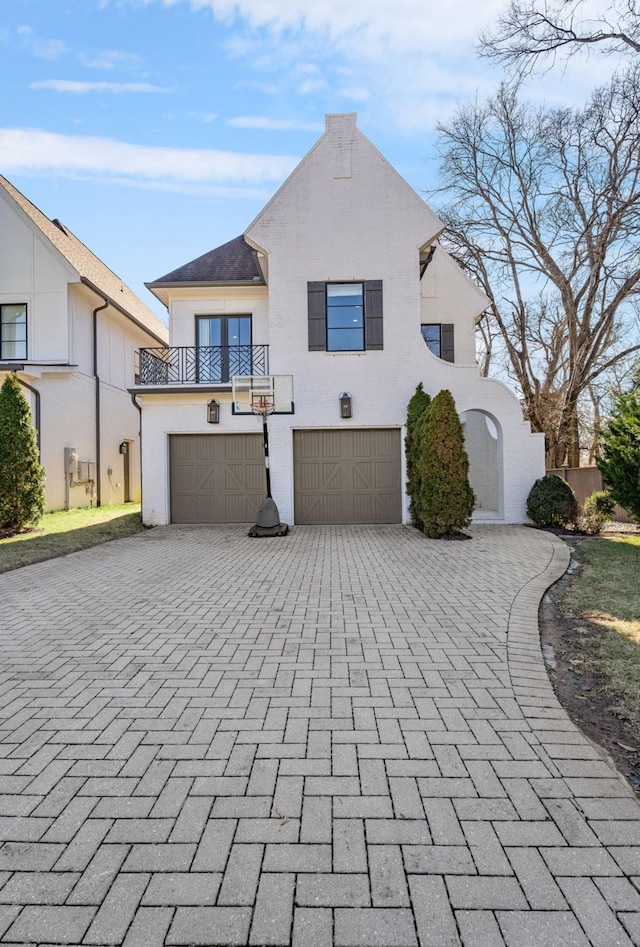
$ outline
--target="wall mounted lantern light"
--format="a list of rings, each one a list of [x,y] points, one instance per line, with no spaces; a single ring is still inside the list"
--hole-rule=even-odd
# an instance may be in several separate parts
[[[220,405],[215,399],[208,402],[207,407],[207,419],[208,423],[215,424],[219,423],[220,415]]]
[[[340,405],[340,418],[347,419],[352,417],[352,398],[351,394],[347,392],[343,392],[339,397]]]

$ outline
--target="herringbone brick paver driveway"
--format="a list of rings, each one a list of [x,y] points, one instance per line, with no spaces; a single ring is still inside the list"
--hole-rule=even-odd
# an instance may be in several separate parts
[[[0,940],[4,945],[294,945],[306,947],[473,947],[609,947],[640,944],[640,807],[620,777],[569,721],[553,697],[540,656],[536,614],[541,594],[568,564],[565,544],[547,534],[518,527],[476,527],[472,542],[435,542],[399,527],[296,528],[287,538],[250,540],[242,527],[164,529],[1,576],[2,628],[0,731]]]

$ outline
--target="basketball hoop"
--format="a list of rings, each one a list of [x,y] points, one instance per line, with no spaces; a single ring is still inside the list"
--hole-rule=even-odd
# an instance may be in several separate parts
[[[261,395],[251,401],[251,410],[253,414],[264,419],[273,413],[275,408],[275,403],[263,395]]]

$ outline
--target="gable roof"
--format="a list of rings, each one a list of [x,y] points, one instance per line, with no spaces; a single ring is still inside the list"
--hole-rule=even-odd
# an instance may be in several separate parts
[[[411,227],[421,247],[426,247],[443,232],[445,225],[410,185],[358,127],[356,112],[325,114],[325,131],[291,173],[245,231],[246,240],[266,254],[270,251],[269,240],[283,223],[291,219],[292,213],[305,189],[305,183],[311,181],[310,190],[320,196],[314,207],[321,212],[332,206],[328,198],[329,188],[333,188],[334,200],[342,202],[343,180],[353,181],[360,189],[361,206],[367,209],[378,208],[384,213],[388,213],[385,202],[373,198],[370,191],[372,181],[361,174],[361,168],[366,165],[376,173],[377,181],[387,193],[393,188],[394,213],[404,222],[405,229]],[[309,208],[305,204],[305,214],[295,213],[296,221],[304,226]],[[334,189],[337,180],[338,192]]]
[[[184,284],[199,285],[217,283],[237,283],[257,285],[265,285],[264,277],[258,262],[257,252],[246,242],[243,234],[214,249],[152,282],[144,284],[150,289]]]
[[[65,226],[57,219],[52,220],[48,218],[4,177],[0,174],[0,186],[45,237],[78,273],[82,282],[99,295],[103,295],[116,308],[124,315],[152,334],[161,343],[166,343],[168,336],[167,328],[133,291],[94,254]]]

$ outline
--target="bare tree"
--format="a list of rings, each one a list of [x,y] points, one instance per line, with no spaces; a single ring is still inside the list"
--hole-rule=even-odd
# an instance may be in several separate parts
[[[514,76],[522,77],[532,72],[540,65],[553,65],[558,57],[569,58],[581,50],[597,48],[600,53],[640,53],[640,11],[635,0],[612,0],[600,3],[601,11],[594,15],[592,6],[582,0],[510,0],[508,7],[498,18],[495,30],[481,33],[479,49],[481,55],[504,64]]]
[[[640,337],[636,308],[640,295],[640,64],[595,93],[584,109],[537,108],[519,101],[517,87],[503,86],[487,104],[461,107],[451,121],[439,127],[442,186],[437,193],[448,201],[439,212],[448,225],[448,248],[479,282],[491,302],[486,318],[485,350],[495,351],[497,333],[508,371],[521,389],[525,414],[534,430],[546,433],[548,467],[579,465],[579,401],[612,369],[640,351]]]

